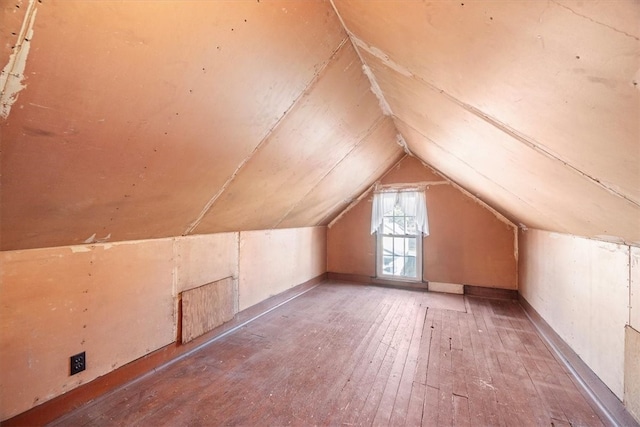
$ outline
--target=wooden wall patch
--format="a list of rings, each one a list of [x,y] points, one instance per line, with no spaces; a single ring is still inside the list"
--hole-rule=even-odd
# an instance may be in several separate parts
[[[227,278],[201,286],[197,288],[186,291],[182,293],[182,343],[184,344],[226,322],[232,319],[235,313],[234,294],[234,282],[232,276]]]

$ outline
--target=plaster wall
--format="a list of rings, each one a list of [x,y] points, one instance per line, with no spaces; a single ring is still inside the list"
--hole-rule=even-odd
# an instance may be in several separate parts
[[[9,418],[92,380],[177,340],[177,303],[180,292],[228,277],[232,277],[234,289],[234,311],[238,306],[238,282],[242,291],[242,309],[325,272],[325,227],[215,234],[135,241],[0,252],[0,367],[0,421]],[[86,351],[87,370],[73,376],[69,376],[69,356]]]
[[[280,293],[292,287],[305,282],[326,272],[326,227],[311,227],[299,229],[284,229],[265,231],[249,231],[240,233],[239,257],[239,309],[243,310],[269,297]]]
[[[623,389],[625,356],[625,326],[629,320],[629,246],[537,230],[528,230],[520,234],[520,248],[519,289],[521,294],[545,320],[619,398],[623,400]]]
[[[628,411],[640,422],[640,356],[640,332],[628,325],[625,329],[625,350],[624,403]]]
[[[632,247],[630,249],[630,307],[629,324],[637,330],[640,330],[640,247]]]

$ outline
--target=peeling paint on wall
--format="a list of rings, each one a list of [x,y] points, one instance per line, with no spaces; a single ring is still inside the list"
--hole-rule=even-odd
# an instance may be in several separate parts
[[[104,243],[108,241],[111,237],[111,233],[102,238],[98,238],[96,237],[96,233],[93,234],[93,235],[88,238],[84,241],[85,244],[98,243]]]
[[[405,153],[411,155],[415,157],[411,151],[410,150],[406,141],[402,135],[401,134],[397,134],[396,137],[396,141],[403,149]]]
[[[27,84],[23,84],[24,72],[33,34],[33,30],[37,9],[35,0],[29,0],[24,20],[18,36],[17,43],[12,54],[10,55],[9,60],[0,75],[0,117],[6,119],[9,115],[12,106],[18,98],[19,92],[25,88]]]
[[[404,76],[409,77],[413,77],[414,75],[408,68],[399,64],[391,59],[385,52],[378,48],[374,46],[370,46],[358,38],[352,35],[351,37],[354,43],[357,47],[362,49],[366,51],[370,54],[381,60],[385,65]]]
[[[374,94],[377,98],[379,102],[381,108],[384,115],[389,116],[393,115],[392,111],[384,96],[380,87],[377,82],[373,73],[369,67],[365,64],[363,64],[363,71],[369,80],[371,84],[371,89]]]

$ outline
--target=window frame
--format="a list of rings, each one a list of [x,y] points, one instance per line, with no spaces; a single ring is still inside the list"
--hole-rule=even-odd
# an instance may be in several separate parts
[[[393,233],[387,234],[384,233],[384,218],[376,233],[376,277],[383,279],[417,283],[423,282],[423,273],[422,269],[423,263],[423,237],[422,233],[415,234],[397,234]],[[416,277],[404,276],[384,273],[384,249],[383,245],[384,237],[399,238],[407,239],[414,238],[416,242],[416,250],[415,263]],[[406,221],[407,216],[403,213],[403,217]],[[398,215],[392,215],[393,219]]]

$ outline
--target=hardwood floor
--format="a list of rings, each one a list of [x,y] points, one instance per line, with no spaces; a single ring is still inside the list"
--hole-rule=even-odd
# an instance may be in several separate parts
[[[563,366],[559,364],[538,335],[517,301],[484,299],[341,283],[325,283],[209,345],[203,349],[63,417],[52,424],[77,426],[126,425],[154,426],[159,425],[272,425],[517,426],[596,426],[604,424]]]

